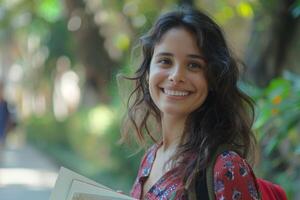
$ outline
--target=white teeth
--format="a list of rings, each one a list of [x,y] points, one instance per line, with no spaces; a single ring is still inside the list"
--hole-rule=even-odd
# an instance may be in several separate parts
[[[164,93],[168,95],[177,96],[184,96],[188,95],[189,92],[185,91],[180,91],[170,90],[164,89]]]

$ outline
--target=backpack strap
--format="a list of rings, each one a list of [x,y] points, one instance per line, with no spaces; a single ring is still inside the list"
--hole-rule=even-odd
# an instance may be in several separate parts
[[[209,198],[206,181],[206,175],[205,171],[201,171],[203,172],[198,173],[197,177],[198,178],[193,181],[188,189],[188,199],[191,200],[195,200],[199,199],[208,200]]]

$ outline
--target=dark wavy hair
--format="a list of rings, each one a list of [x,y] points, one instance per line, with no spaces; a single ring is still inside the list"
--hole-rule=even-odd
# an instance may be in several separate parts
[[[140,143],[145,141],[145,134],[151,137],[156,143],[155,136],[149,128],[148,120],[153,117],[160,126],[161,124],[161,115],[159,110],[154,103],[149,93],[147,78],[149,74],[149,69],[155,46],[166,32],[174,28],[183,28],[194,34],[198,46],[202,51],[207,63],[206,76],[208,81],[209,93],[204,103],[196,110],[189,115],[187,119],[184,132],[182,136],[181,141],[175,154],[172,158],[180,169],[180,176],[185,183],[189,182],[197,176],[198,172],[205,169],[215,151],[220,145],[229,144],[234,146],[238,149],[241,156],[248,159],[254,156],[255,139],[251,129],[254,118],[254,103],[251,98],[241,91],[237,85],[239,77],[239,70],[237,62],[233,57],[227,45],[222,32],[220,28],[212,19],[202,12],[188,8],[170,12],[162,15],[155,23],[148,33],[140,39],[140,43],[142,50],[142,61],[134,76],[126,78],[135,82],[135,87],[130,96],[128,102],[128,109],[127,122],[129,121],[134,128],[136,137]],[[124,131],[123,138],[128,138],[128,132]],[[196,159],[189,159],[192,157]]]

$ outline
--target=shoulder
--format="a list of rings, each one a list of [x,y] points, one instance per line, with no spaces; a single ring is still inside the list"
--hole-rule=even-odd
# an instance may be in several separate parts
[[[247,162],[237,153],[233,151],[226,151],[218,155],[214,167],[214,177],[215,181],[220,179],[234,182],[238,181],[237,178],[251,175],[251,169]]]
[[[240,199],[258,199],[258,187],[256,183],[256,179],[253,173],[252,169],[245,159],[244,159],[237,153],[233,151],[225,151],[219,155],[216,160],[214,167],[214,191],[217,199],[227,198]]]
[[[239,154],[234,151],[224,151],[224,152],[218,155],[216,159],[216,161],[214,167],[214,171],[217,170],[226,170],[234,168],[241,166],[245,166],[243,167],[249,166],[246,161],[246,160],[242,158]]]

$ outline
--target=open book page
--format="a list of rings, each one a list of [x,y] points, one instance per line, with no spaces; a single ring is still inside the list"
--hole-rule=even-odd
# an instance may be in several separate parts
[[[112,200],[112,198],[110,197],[106,197],[92,194],[80,193],[75,193],[72,199],[73,200]],[[117,197],[113,198],[113,200],[123,200],[123,198],[115,198]]]
[[[86,200],[104,200],[108,199],[113,200],[134,200],[134,198],[118,193],[107,187],[98,183],[79,174],[63,167],[61,167],[55,185],[54,189],[51,194],[50,200],[75,200],[79,199]]]
[[[127,196],[108,189],[102,188],[83,182],[76,180],[75,179],[72,183],[68,196],[69,197],[65,200],[75,200],[79,199],[92,200],[107,200],[105,199],[114,200],[133,200],[133,198]]]

